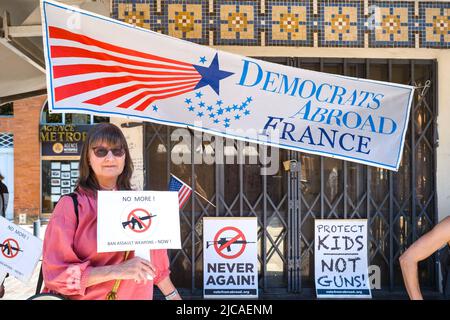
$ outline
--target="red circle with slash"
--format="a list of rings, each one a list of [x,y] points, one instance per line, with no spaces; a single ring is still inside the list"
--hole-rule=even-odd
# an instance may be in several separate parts
[[[216,235],[214,239],[214,248],[217,253],[218,254],[222,257],[226,259],[233,259],[239,257],[244,251],[246,247],[246,239],[242,231],[235,227],[229,226],[230,227],[225,227],[219,230]],[[220,235],[229,230],[234,231],[238,234],[236,235],[229,240],[224,244],[219,247],[218,244],[218,240],[220,236]],[[241,239],[242,243],[238,243],[234,245],[236,245],[241,244],[242,246],[239,251],[235,254],[231,255],[227,255],[222,252],[224,250],[240,239]]]
[[[131,228],[133,227],[131,226],[130,228],[133,232],[140,233],[142,233],[146,231],[150,228],[151,224],[151,216],[149,212],[144,209],[140,208],[136,208],[130,212],[127,219],[130,221],[134,218],[143,226],[143,228],[139,230]],[[148,219],[148,224],[144,223],[146,222],[142,220],[141,219],[136,213],[137,212],[143,212],[146,216],[150,217]],[[127,225],[129,226],[133,224],[131,222]]]
[[[9,238],[2,243],[3,247],[3,248],[1,251],[2,255],[9,259],[13,258],[17,256],[20,250],[20,248],[18,243],[15,239]],[[8,248],[9,254],[6,254],[6,248]]]

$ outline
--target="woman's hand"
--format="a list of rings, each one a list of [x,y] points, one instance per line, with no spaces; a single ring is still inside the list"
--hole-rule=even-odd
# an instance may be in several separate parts
[[[141,283],[142,280],[145,285],[147,281],[147,276],[149,275],[154,278],[156,275],[156,270],[154,266],[150,261],[143,259],[139,257],[135,257],[131,259],[114,266],[114,272],[116,279],[130,280],[134,280],[138,283]]]

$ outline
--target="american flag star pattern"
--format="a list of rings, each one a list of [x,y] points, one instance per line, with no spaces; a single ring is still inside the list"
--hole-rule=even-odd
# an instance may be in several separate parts
[[[192,192],[192,190],[189,186],[173,175],[170,176],[169,187],[169,191],[177,191],[178,193],[179,205],[180,209],[182,208],[185,203],[189,198]]]
[[[217,95],[210,95],[202,93],[202,91],[194,91],[194,92],[186,94],[186,98],[184,101],[186,110],[194,113],[196,117],[208,124],[212,123],[221,125],[224,128],[230,128],[232,125],[231,119],[235,122],[248,115],[252,112],[248,109],[253,100],[252,96],[247,97],[243,102],[226,105],[223,100],[217,97]]]

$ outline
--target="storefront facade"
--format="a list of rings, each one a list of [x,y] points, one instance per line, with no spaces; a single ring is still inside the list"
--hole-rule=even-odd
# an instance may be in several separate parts
[[[356,77],[414,85],[420,88],[416,91],[400,169],[394,172],[343,161],[284,150],[269,150],[270,161],[277,161],[277,171],[269,175],[261,175],[262,163],[254,160],[260,155],[259,147],[228,140],[221,153],[216,148],[218,138],[190,132],[192,140],[180,142],[178,128],[143,123],[144,188],[151,190],[166,190],[170,173],[177,175],[216,206],[216,209],[194,194],[181,211],[182,250],[171,251],[172,279],[188,296],[201,297],[203,281],[202,238],[202,218],[210,216],[258,217],[259,286],[263,297],[313,297],[314,267],[313,225],[316,218],[367,218],[369,226],[369,264],[374,275],[378,273],[373,296],[404,294],[398,257],[416,239],[429,230],[450,211],[449,174],[445,169],[449,160],[450,141],[447,128],[437,126],[450,116],[450,96],[440,84],[448,84],[450,34],[444,25],[449,19],[450,3],[444,2],[399,1],[394,2],[372,1],[218,1],[201,2],[112,0],[112,16],[117,19],[159,32],[223,50],[290,66]],[[439,290],[438,270],[432,258],[419,265],[421,283],[431,295]],[[288,160],[297,160],[297,170],[284,171],[283,163]],[[177,162],[183,152],[191,157],[189,164]],[[195,161],[210,156],[214,161]],[[429,79],[431,86],[423,88]],[[140,124],[131,122],[136,127]]]
[[[261,297],[278,297],[309,298],[314,296],[314,266],[313,225],[316,218],[367,218],[369,227],[369,264],[376,276],[374,297],[405,296],[397,257],[414,241],[450,213],[450,128],[446,123],[450,116],[450,91],[446,89],[450,80],[450,3],[445,1],[241,1],[111,0],[111,16],[127,23],[226,51],[262,59],[281,64],[324,72],[419,86],[414,98],[401,166],[398,173],[345,161],[271,148],[267,154],[259,146],[228,140],[220,144],[220,139],[187,131],[188,140],[180,140],[178,128],[111,118],[125,132],[135,165],[134,186],[138,189],[167,190],[169,175],[173,173],[214,204],[215,208],[194,194],[180,212],[182,250],[170,250],[172,279],[185,297],[201,297],[203,279],[202,218],[211,216],[258,217],[258,272]],[[108,120],[89,115],[49,114],[45,104],[46,95],[14,102],[15,115],[0,118],[0,157],[14,162],[12,174],[4,161],[0,170],[6,170],[9,181],[13,181],[14,207],[9,216],[17,221],[24,213],[28,223],[39,217],[48,219],[59,196],[72,191],[77,175],[80,146],[89,127],[95,123]],[[439,292],[438,270],[434,258],[420,263],[420,281],[429,295]],[[297,169],[285,170],[285,161],[297,161]],[[187,155],[192,161],[180,162],[180,154]],[[261,174],[268,165],[274,170],[269,174]]]
[[[107,118],[84,114],[49,114],[47,103],[45,103],[42,109],[39,131],[39,136],[41,148],[41,209],[40,211],[42,220],[47,220],[50,216],[56,204],[61,196],[73,192],[79,176],[79,168],[78,168],[82,145],[86,138],[89,129],[96,123],[105,122],[110,120]]]

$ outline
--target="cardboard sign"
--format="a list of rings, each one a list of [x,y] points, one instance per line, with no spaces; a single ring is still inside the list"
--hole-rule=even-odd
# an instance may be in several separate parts
[[[181,249],[178,196],[177,192],[163,191],[98,191],[98,219],[97,228],[98,236],[97,240],[98,252],[113,252],[131,250],[136,250],[140,248],[153,249]]]
[[[204,282],[204,298],[258,298],[257,234],[257,218],[235,218],[213,217],[205,217],[203,221]]]
[[[42,254],[43,241],[41,240],[22,228],[8,221],[8,220],[0,216],[0,270],[8,273],[25,283],[29,281],[38,262]]]
[[[367,243],[367,219],[350,219],[352,220],[340,219],[321,220],[315,219],[315,273],[316,293],[318,298],[371,298],[371,293],[368,276]]]

